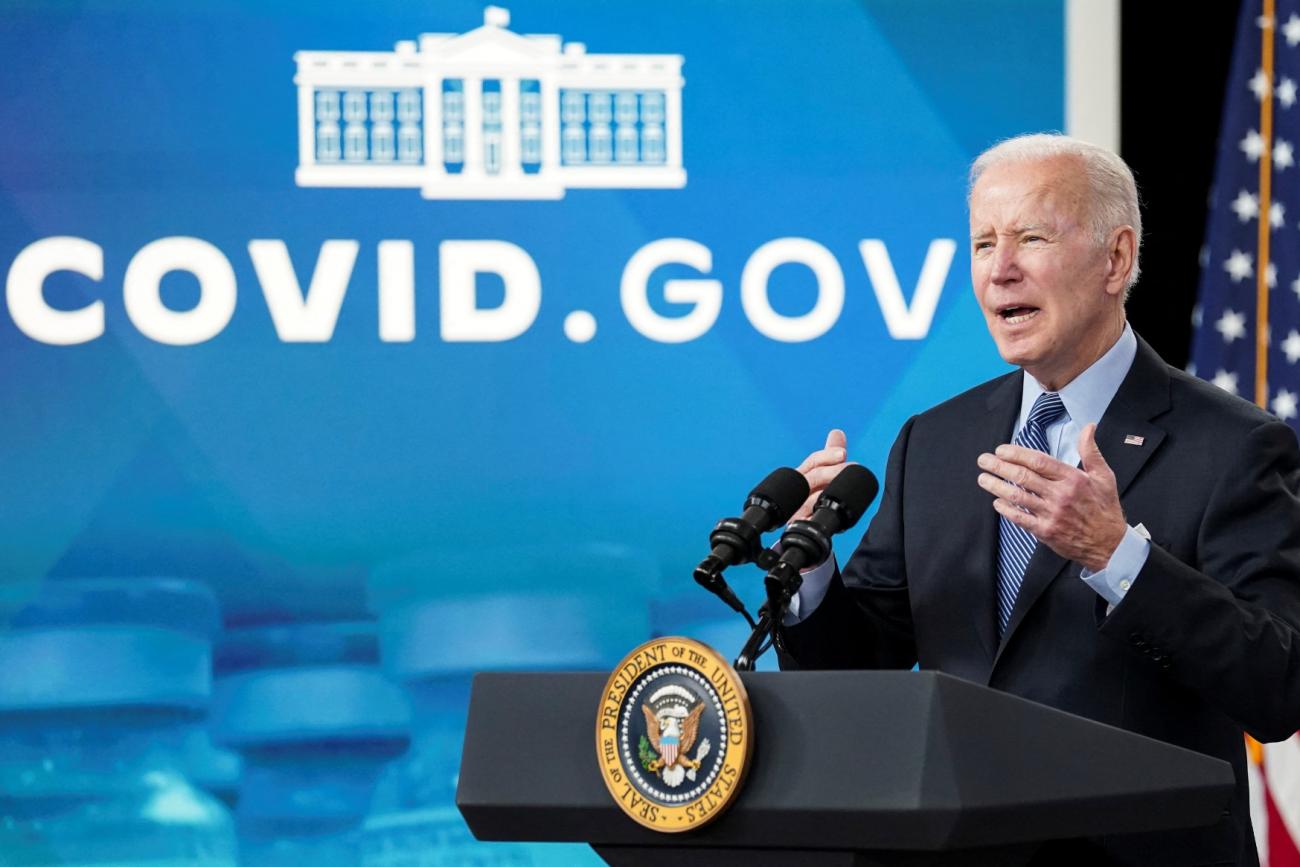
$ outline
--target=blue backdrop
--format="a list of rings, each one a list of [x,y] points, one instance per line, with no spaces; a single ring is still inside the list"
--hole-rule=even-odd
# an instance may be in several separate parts
[[[692,633],[733,654],[745,633],[718,601],[701,597],[688,576],[717,517],[737,513],[746,491],[775,465],[796,464],[836,426],[847,430],[850,457],[881,473],[890,443],[906,417],[1003,370],[969,290],[964,175],[971,157],[1000,137],[1064,125],[1063,3],[1059,2],[661,2],[656,4],[518,0],[509,7],[508,31],[584,43],[588,53],[680,56],[681,186],[570,188],[556,201],[426,199],[418,188],[300,186],[300,109],[294,52],[385,52],[424,33],[462,34],[484,25],[484,6],[465,2],[100,2],[8,5],[0,40],[9,73],[0,79],[0,263],[8,272],[6,313],[0,313],[3,486],[0,497],[11,638],[26,629],[15,617],[52,582],[86,576],[191,578],[214,596],[222,626],[210,635],[217,678],[209,715],[226,755],[225,807],[236,815],[247,862],[270,857],[279,826],[258,811],[255,787],[308,786],[287,770],[249,775],[249,727],[276,726],[275,694],[299,709],[321,685],[259,680],[261,722],[220,720],[246,706],[249,672],[374,670],[394,694],[376,680],[333,735],[380,726],[392,750],[349,784],[358,803],[321,836],[379,863],[401,827],[418,846],[466,846],[449,804],[467,672],[481,667],[604,667],[651,632]],[[227,323],[187,346],[161,342],[127,300],[128,269],[147,270],[147,245],[168,238],[195,238],[233,273],[236,303]],[[445,340],[439,281],[461,240],[512,244],[536,265],[541,305],[519,335],[500,340]],[[721,301],[717,318],[686,342],[656,341],[619,300],[625,267],[646,244],[676,237],[708,249],[711,268],[669,263],[652,270],[644,293],[657,317],[685,317],[693,306],[664,298],[667,280],[717,280]],[[347,282],[333,331],[321,342],[287,341],[276,328],[249,242],[281,241],[303,292],[317,275]],[[827,330],[810,340],[775,340],[741,301],[742,272],[769,241],[804,238],[766,280],[766,299],[791,331],[842,274],[844,305]],[[408,241],[414,263],[414,337],[380,338],[379,244]],[[52,311],[102,310],[103,333],[66,346],[31,321],[31,267]],[[183,268],[164,273],[154,294],[171,311],[189,311],[220,293]],[[488,271],[476,277],[478,308],[496,308],[515,290]],[[356,242],[351,274],[317,262],[326,241]],[[570,339],[564,321],[574,310],[589,311],[597,326],[589,342]],[[927,255],[938,298],[931,318],[916,295]],[[752,571],[731,576],[753,603],[760,585]],[[58,268],[89,248],[90,275]],[[366,722],[390,698],[408,709]],[[546,851],[516,849],[500,857],[546,860]],[[386,835],[383,845],[357,841],[358,827]],[[913,332],[899,336],[910,303]]]

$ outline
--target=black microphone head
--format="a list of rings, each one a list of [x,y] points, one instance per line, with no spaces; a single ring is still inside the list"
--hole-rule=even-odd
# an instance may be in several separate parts
[[[761,506],[769,516],[770,522],[764,530],[783,524],[788,520],[807,498],[810,491],[808,483],[802,474],[793,468],[782,467],[773,471],[751,491],[745,505],[746,509],[756,505]]]
[[[878,493],[879,485],[877,479],[870,470],[860,464],[849,464],[833,479],[815,505],[818,510],[826,507],[833,508],[843,524],[836,532],[840,532],[854,526]]]

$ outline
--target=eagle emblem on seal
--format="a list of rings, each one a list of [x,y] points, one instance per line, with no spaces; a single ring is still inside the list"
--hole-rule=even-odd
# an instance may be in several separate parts
[[[646,724],[646,734],[641,736],[639,754],[642,766],[648,772],[657,774],[667,786],[676,787],[686,779],[694,781],[702,761],[712,748],[707,737],[701,740],[694,757],[688,756],[698,737],[700,721],[705,705],[686,687],[674,683],[655,691],[642,707]]]

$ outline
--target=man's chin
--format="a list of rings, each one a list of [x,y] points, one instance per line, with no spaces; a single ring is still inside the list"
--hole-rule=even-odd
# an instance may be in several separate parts
[[[1038,355],[1023,341],[999,340],[995,339],[995,343],[1000,356],[1008,364],[1018,367],[1025,367],[1032,366],[1033,362]]]

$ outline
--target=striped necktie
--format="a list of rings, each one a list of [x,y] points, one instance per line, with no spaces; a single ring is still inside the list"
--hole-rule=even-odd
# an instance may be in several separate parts
[[[1028,565],[1038,541],[1034,535],[1000,515],[999,534],[998,600],[999,635],[1005,632]],[[1025,423],[1014,439],[1014,444],[1050,454],[1045,429],[1065,413],[1065,408],[1058,393],[1045,391],[1036,399]]]

